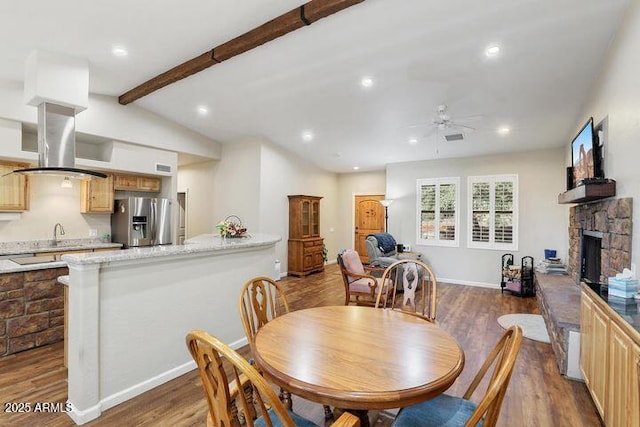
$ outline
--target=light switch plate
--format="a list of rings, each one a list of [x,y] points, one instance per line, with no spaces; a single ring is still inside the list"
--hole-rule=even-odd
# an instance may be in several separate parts
[[[89,232],[89,237],[97,237],[97,229],[90,229]]]

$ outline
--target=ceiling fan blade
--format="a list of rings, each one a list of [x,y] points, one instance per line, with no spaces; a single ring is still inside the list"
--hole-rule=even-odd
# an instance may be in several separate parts
[[[485,116],[481,114],[476,114],[478,115],[473,115],[460,117],[456,116],[454,120],[458,122],[463,121],[473,121],[480,120],[485,118]]]
[[[471,130],[478,130],[474,127],[470,126],[455,122],[451,122],[450,125],[452,127],[458,127]]]
[[[435,132],[437,128],[434,126],[435,127],[431,127],[426,133],[422,135],[423,138],[427,138],[433,135]]]
[[[433,126],[433,124],[431,123],[422,123],[420,124],[415,124],[407,126],[406,128],[410,129],[415,128],[417,128],[429,126]]]

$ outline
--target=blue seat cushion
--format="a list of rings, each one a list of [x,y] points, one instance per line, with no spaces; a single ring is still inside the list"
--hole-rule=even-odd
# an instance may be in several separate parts
[[[400,411],[391,427],[433,427],[440,426],[444,427],[463,426],[476,408],[475,404],[469,401],[456,397],[445,395],[441,395],[433,399],[416,405],[404,408]],[[482,425],[481,421],[478,425]]]
[[[301,416],[296,414],[292,411],[288,411],[292,418],[296,427],[318,427],[316,424]],[[274,427],[284,427],[280,420],[275,414],[271,408],[268,413]],[[262,427],[267,426],[262,416],[254,421],[254,427]]]

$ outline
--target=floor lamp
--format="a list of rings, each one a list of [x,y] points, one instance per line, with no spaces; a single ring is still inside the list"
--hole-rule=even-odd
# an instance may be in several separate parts
[[[385,232],[388,232],[388,207],[392,204],[393,200],[391,199],[384,199],[379,201],[379,202],[385,209]]]

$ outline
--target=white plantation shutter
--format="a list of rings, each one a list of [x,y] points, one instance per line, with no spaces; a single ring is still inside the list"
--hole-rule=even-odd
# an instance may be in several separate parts
[[[459,177],[451,178],[417,179],[417,209],[418,213],[417,230],[417,244],[444,246],[459,246]]]
[[[517,175],[503,175],[501,176],[477,176],[468,178],[469,206],[469,224],[468,247],[473,248],[481,248],[505,250],[517,250]]]
[[[513,197],[514,187],[512,182],[495,182],[495,230],[494,234],[496,243],[513,243]]]

